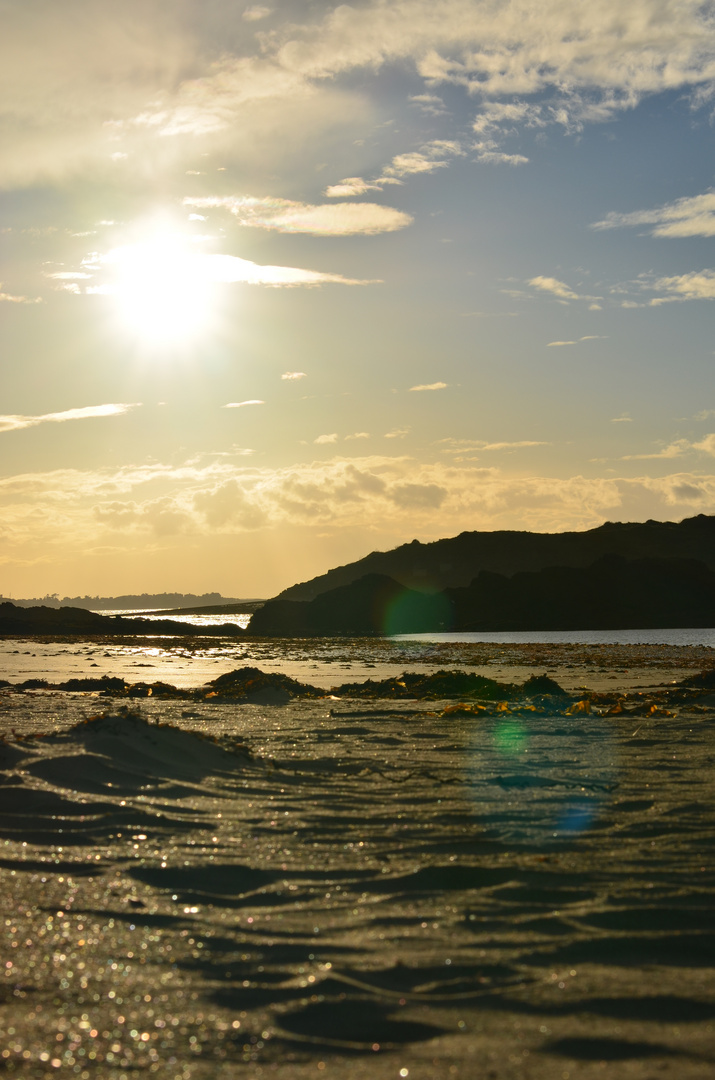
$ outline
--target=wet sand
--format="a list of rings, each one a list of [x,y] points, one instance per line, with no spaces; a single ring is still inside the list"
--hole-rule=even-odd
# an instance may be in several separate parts
[[[183,649],[184,653],[113,653],[107,673],[176,683],[172,671],[214,676],[246,662],[320,685],[440,667],[459,668],[512,682],[546,672],[569,691],[588,686],[602,696],[581,690],[560,702],[490,704],[479,714],[455,712],[453,701],[300,700],[280,707],[148,698],[122,713],[122,703],[90,693],[0,690],[0,882],[4,913],[0,1007],[0,1062],[18,1076],[209,1078],[475,1078],[710,1077],[715,1067],[715,757],[715,692],[675,693],[668,685],[712,664],[712,651],[663,647],[451,646],[429,651],[374,642],[255,643],[238,657]],[[61,668],[61,643],[4,642],[2,677],[21,682],[31,659],[69,675],[102,675],[104,668]]]

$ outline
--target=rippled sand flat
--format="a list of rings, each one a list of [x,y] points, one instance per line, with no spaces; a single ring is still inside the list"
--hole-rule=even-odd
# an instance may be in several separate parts
[[[3,915],[0,1051],[3,1070],[21,1076],[224,1078],[232,1077],[463,1078],[711,1077],[715,1069],[715,754],[715,694],[669,692],[664,685],[705,665],[691,651],[606,654],[563,649],[478,656],[487,672],[549,673],[569,690],[598,683],[602,693],[537,704],[491,702],[482,713],[454,710],[454,702],[314,700],[274,707],[146,698],[135,710],[94,694],[0,690],[0,881]],[[309,655],[286,654],[283,671],[319,682],[338,664],[333,683],[387,670],[379,642],[363,653],[327,642]],[[438,662],[475,671],[474,657],[454,649]],[[398,666],[418,669],[403,651]]]

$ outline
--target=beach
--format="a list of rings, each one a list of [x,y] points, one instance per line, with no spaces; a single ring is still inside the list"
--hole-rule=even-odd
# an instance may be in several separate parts
[[[3,1069],[15,1075],[130,1078],[324,1077],[429,1080],[488,1078],[710,1077],[715,1063],[714,690],[682,682],[714,666],[708,647],[448,644],[384,641],[49,641],[4,639],[0,648],[0,719],[0,883],[4,910],[0,1034]],[[514,687],[543,674],[565,692],[486,700],[330,695],[336,685],[440,670],[472,672]],[[193,690],[247,664],[311,684],[326,695],[273,705]],[[173,684],[184,696],[18,688],[21,682],[102,676]]]

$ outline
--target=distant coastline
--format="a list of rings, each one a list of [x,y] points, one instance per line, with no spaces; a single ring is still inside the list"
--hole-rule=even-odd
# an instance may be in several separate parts
[[[215,608],[223,609],[228,605],[256,604],[262,602],[253,598],[247,599],[224,597],[218,592],[200,594],[172,592],[173,593],[157,593],[127,594],[116,596],[80,596],[60,598],[56,593],[37,598],[18,598],[6,597],[0,594],[0,603],[9,602],[18,607],[26,608],[39,606],[56,609],[64,607],[78,608],[94,612],[124,610],[174,612],[179,610],[186,613],[188,608],[195,608],[198,613],[222,613]]]

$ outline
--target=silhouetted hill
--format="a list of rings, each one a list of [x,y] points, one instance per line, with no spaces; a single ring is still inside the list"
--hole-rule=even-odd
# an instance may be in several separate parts
[[[699,515],[680,522],[608,523],[588,531],[547,534],[516,531],[464,532],[455,537],[424,544],[416,540],[387,552],[373,552],[362,559],[286,589],[275,599],[310,600],[328,590],[347,585],[368,574],[384,575],[411,589],[431,591],[468,586],[482,570],[509,576],[526,571],[537,571],[550,567],[588,567],[605,555],[614,554],[629,559],[656,558],[696,559],[715,571],[715,517]]]
[[[431,595],[407,589],[386,575],[370,574],[356,581],[321,594],[311,601],[295,601],[278,598],[266,602],[252,617],[249,627],[251,635],[292,637],[313,636],[362,636],[375,634],[426,631],[438,628],[450,630],[451,613],[449,601],[443,593]],[[448,618],[440,625],[440,612],[443,608]]]
[[[0,606],[0,635],[13,635],[36,634],[45,636],[66,635],[120,635],[215,636],[229,636],[242,635],[243,631],[235,624],[224,624],[220,626],[198,626],[169,619],[152,620],[132,617],[105,616],[80,608],[65,607],[53,608],[45,606],[29,607],[19,607],[10,602],[2,602]]]
[[[253,616],[249,628],[251,635],[295,637],[333,635],[355,636],[438,631],[603,630],[715,626],[715,573],[698,560],[664,559],[629,560],[608,554],[589,567],[554,567],[517,573],[511,577],[483,570],[469,586],[428,594],[410,590],[385,575],[369,574],[354,582],[322,594],[309,601],[294,601],[278,598],[268,602]]]

